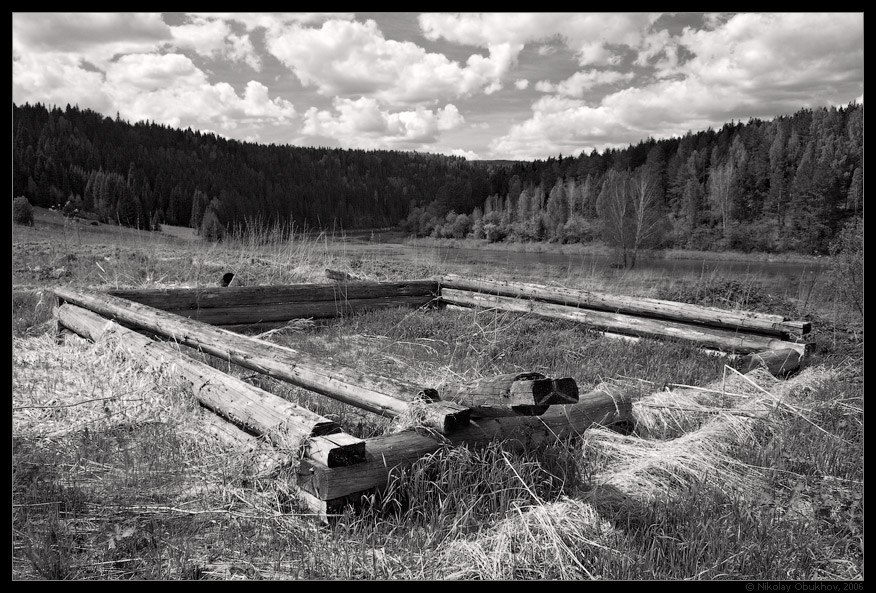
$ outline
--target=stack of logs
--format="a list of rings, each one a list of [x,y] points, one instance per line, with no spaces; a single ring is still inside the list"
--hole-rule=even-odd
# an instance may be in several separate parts
[[[805,342],[805,337],[812,329],[808,321],[792,320],[782,316],[742,311],[735,311],[656,299],[621,296],[584,290],[552,287],[534,284],[467,278],[447,274],[441,280],[441,301],[452,305],[498,309],[578,322],[603,331],[608,335],[632,336],[687,341],[708,350],[740,356],[738,365],[746,371],[762,363],[776,376],[795,371],[802,361],[814,348],[814,342]]]
[[[445,303],[466,306],[480,306],[580,321],[606,331],[653,337],[688,339],[702,346],[748,355],[748,365],[765,364],[776,374],[795,368],[811,346],[798,341],[809,329],[809,324],[772,316],[719,310],[650,299],[632,299],[583,291],[446,276],[440,279],[399,282],[359,282],[343,276],[336,284],[129,290],[103,292],[57,288],[55,315],[59,326],[96,342],[115,336],[144,361],[155,367],[167,366],[186,380],[202,405],[227,421],[208,420],[209,431],[255,451],[260,439],[271,444],[268,466],[297,464],[296,487],[301,498],[317,513],[324,516],[357,495],[385,486],[394,468],[406,466],[449,443],[475,445],[501,438],[520,448],[579,434],[594,424],[609,425],[627,422],[632,414],[630,396],[605,383],[583,395],[572,378],[551,378],[535,372],[512,373],[456,385],[425,385],[366,372],[229,330],[241,326],[275,325],[297,318],[335,317],[377,308]],[[182,345],[386,418],[408,419],[417,428],[375,438],[359,439],[343,432],[335,422],[185,355]]]
[[[211,423],[211,431],[256,448],[252,438],[261,436],[272,444],[278,454],[272,457],[279,464],[298,462],[296,482],[300,497],[317,513],[325,516],[353,496],[385,486],[394,468],[408,465],[447,444],[479,444],[501,438],[525,448],[546,440],[579,434],[593,424],[609,425],[630,419],[630,398],[606,386],[581,395],[573,378],[550,378],[535,372],[507,374],[460,385],[426,386],[395,378],[364,373],[345,365],[197,321],[198,309],[180,309],[178,305],[195,296],[198,303],[213,303],[214,290],[255,293],[250,286],[224,289],[206,289],[207,299],[186,288],[181,291],[118,291],[116,295],[66,288],[55,289],[58,302],[55,313],[59,326],[95,342],[116,336],[138,357],[153,367],[166,366],[186,380],[199,403],[238,427],[236,433]],[[186,355],[179,347],[183,345],[387,418],[412,418],[421,429],[363,440],[342,432],[334,422]],[[241,298],[243,312],[231,317],[237,321],[258,305]],[[133,301],[138,298],[170,310],[165,310]],[[163,303],[159,297],[162,292],[168,297]]]

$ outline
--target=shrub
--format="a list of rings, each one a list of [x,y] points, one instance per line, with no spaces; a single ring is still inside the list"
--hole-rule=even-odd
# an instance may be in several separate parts
[[[211,209],[205,213],[201,223],[200,233],[202,237],[208,241],[213,242],[222,240],[225,233],[225,229],[220,222],[215,212]]]
[[[24,196],[18,196],[13,203],[13,219],[16,224],[20,224],[28,226],[34,226],[34,216],[33,209],[29,201]]]

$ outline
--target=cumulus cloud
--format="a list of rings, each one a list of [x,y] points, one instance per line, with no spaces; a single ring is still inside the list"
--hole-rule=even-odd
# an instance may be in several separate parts
[[[436,110],[420,108],[413,110],[393,112],[382,109],[377,100],[369,97],[361,97],[355,100],[338,97],[333,100],[333,111],[310,108],[304,115],[303,134],[314,137],[328,138],[337,141],[342,147],[383,148],[411,148],[435,143],[441,133],[460,127],[465,122],[457,108],[451,104]]]
[[[566,45],[576,53],[580,66],[616,65],[620,57],[615,48],[620,46],[637,47],[651,25],[660,15],[640,13],[470,13],[442,14],[428,13],[419,16],[419,24],[425,36],[433,40],[441,38],[458,43],[487,47],[503,43],[521,47],[528,43],[536,43],[559,36],[564,40]],[[541,54],[551,53],[549,49],[540,50]]]
[[[848,14],[820,15],[808,13],[782,14],[757,13],[710,19],[711,28],[684,30],[675,43],[659,44],[667,39],[662,33],[643,40],[640,63],[658,67],[651,83],[606,94],[594,107],[576,99],[582,82],[591,76],[594,81],[606,75],[593,70],[577,74],[556,85],[543,81],[536,84],[538,91],[558,93],[533,103],[529,119],[511,127],[508,133],[490,143],[491,156],[509,158],[542,158],[560,152],[566,154],[634,143],[648,137],[667,137],[722,124],[730,120],[792,113],[802,108],[844,103],[863,92],[863,15]],[[680,47],[690,55],[682,64],[677,58]]]
[[[507,72],[519,49],[508,44],[497,44],[487,56],[472,55],[463,66],[441,54],[427,52],[415,43],[386,39],[373,20],[362,22],[333,19],[325,22],[318,28],[294,24],[266,32],[266,45],[269,51],[291,70],[304,85],[314,87],[325,96],[343,96],[368,95],[393,104],[408,104],[432,102],[445,98],[469,96],[478,90],[489,93],[501,88],[501,79]]]
[[[582,98],[585,91],[597,86],[602,86],[631,81],[635,76],[633,72],[624,73],[616,71],[589,70],[577,72],[565,80],[555,84],[545,81],[538,81],[535,86],[536,90],[547,93],[557,93],[569,97]]]
[[[330,20],[351,20],[355,17],[353,13],[322,13],[258,12],[254,13],[238,12],[220,12],[198,13],[189,13],[193,16],[209,19],[216,19],[224,21],[233,21],[243,24],[248,32],[260,28],[271,28],[280,27],[287,23],[315,24]]]
[[[241,98],[228,83],[210,84],[204,72],[193,64],[189,58],[180,54],[131,54],[121,58],[107,69],[105,90],[112,98],[125,118],[132,120],[153,120],[173,126],[191,125],[194,121],[197,127],[217,126],[223,130],[235,129],[238,125],[265,121],[288,123],[296,114],[292,104],[282,99],[270,99],[268,89],[258,81],[249,81]]]
[[[103,84],[104,76],[99,72],[83,68],[78,59],[60,54],[36,55],[25,51],[22,55],[13,59],[13,74],[12,89],[13,101],[19,104],[40,102],[47,105],[58,105],[63,106],[67,104],[85,106],[102,113],[112,113],[116,103],[104,92]]]
[[[524,90],[528,88],[529,84],[529,80],[525,79],[519,79],[515,81],[514,86],[519,90]]]
[[[187,23],[170,28],[173,38],[172,45],[179,49],[189,49],[195,51],[199,55],[213,59],[225,58],[235,62],[244,62],[255,70],[261,70],[261,61],[255,51],[247,34],[238,35],[233,32],[230,26],[226,21],[210,16],[205,17],[194,15],[189,15]]]
[[[157,13],[13,13],[13,57],[29,54],[39,54],[76,56],[99,67],[105,65],[116,56],[127,53],[155,51],[162,44],[172,39],[172,32]]]

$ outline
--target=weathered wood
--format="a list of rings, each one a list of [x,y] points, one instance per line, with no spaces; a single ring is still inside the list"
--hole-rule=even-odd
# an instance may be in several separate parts
[[[397,282],[368,282],[284,285],[254,286],[242,286],[158,289],[129,289],[108,291],[108,294],[138,303],[164,310],[207,309],[221,307],[253,307],[284,303],[342,302],[347,300],[403,297],[407,296],[438,297],[438,283],[434,280],[412,280]]]
[[[433,300],[431,295],[411,296],[378,297],[365,299],[342,299],[334,301],[271,303],[253,306],[239,306],[186,309],[162,309],[170,313],[214,325],[235,325],[283,322],[300,318],[331,318],[351,315],[367,311],[385,308],[402,307],[416,308],[427,304]]]
[[[355,370],[324,357],[316,358],[295,350],[251,337],[241,335],[120,298],[96,292],[59,287],[54,290],[61,299],[79,306],[168,338],[181,344],[195,348],[241,366],[293,384],[386,417],[392,418],[408,412],[410,402],[417,400],[437,400],[437,391],[408,382]],[[449,425],[466,425],[470,411],[460,406],[442,402],[447,414],[431,428],[442,432]]]
[[[263,439],[252,435],[224,420],[209,410],[203,409],[198,417],[203,435],[216,440],[239,454],[250,456],[249,463],[257,476],[264,477],[270,476],[283,467],[292,463],[293,459],[274,448]]]
[[[348,451],[353,444],[336,423],[302,407],[220,371],[204,363],[188,357],[171,344],[154,341],[92,312],[68,303],[61,306],[57,312],[59,323],[80,335],[95,342],[114,336],[139,359],[156,368],[169,366],[176,373],[186,380],[194,395],[202,405],[253,433],[264,436],[277,447],[288,452],[298,452],[310,438],[336,434],[327,443],[343,443],[344,452],[335,453],[321,440],[318,449],[326,451],[326,460],[329,455],[352,457]],[[364,441],[356,439],[359,443],[359,448],[364,454]]]
[[[736,366],[741,372],[746,373],[756,368],[763,367],[767,368],[771,374],[777,377],[784,376],[794,372],[799,369],[801,362],[801,356],[796,350],[790,349],[784,349],[780,350],[771,350],[753,353],[747,355],[739,359]]]
[[[461,430],[447,435],[443,442],[424,434],[408,431],[366,440],[366,459],[363,463],[345,468],[332,468],[304,459],[298,468],[298,486],[321,500],[330,501],[355,493],[385,486],[391,473],[395,468],[409,466],[423,456],[437,450],[446,444],[476,446],[496,440],[505,440],[510,446],[525,449],[546,442],[581,434],[592,425],[610,425],[631,420],[631,396],[614,386],[602,384],[596,390],[580,395],[579,403],[562,406],[552,406],[540,417],[509,417],[477,420]]]
[[[539,315],[544,317],[564,319],[619,333],[627,333],[638,336],[687,340],[702,346],[742,354],[775,349],[793,349],[803,356],[814,346],[810,343],[793,343],[771,337],[676,322],[580,308],[532,300],[491,295],[462,290],[443,288],[442,299],[450,303]]]
[[[617,313],[621,313],[707,325],[713,327],[736,329],[779,336],[787,339],[793,336],[801,336],[811,331],[810,322],[791,320],[782,316],[750,312],[734,311],[657,299],[623,296],[577,289],[550,287],[534,284],[467,278],[456,275],[445,275],[441,280],[442,293],[447,288],[472,291],[501,296],[535,299],[551,303]]]
[[[329,467],[338,467],[362,462],[365,458],[365,441],[345,433],[339,433],[322,436],[314,437],[308,440],[305,446],[307,457]]]
[[[473,417],[494,417],[524,415],[528,416],[539,415],[545,412],[551,404],[565,404],[578,402],[578,386],[572,378],[550,379],[539,373],[528,373],[514,373],[482,378],[468,383],[444,386],[439,391],[441,399],[453,401],[470,409]]]

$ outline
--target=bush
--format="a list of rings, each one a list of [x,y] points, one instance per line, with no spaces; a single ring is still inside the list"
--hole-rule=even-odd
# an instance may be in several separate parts
[[[34,226],[34,216],[33,209],[29,201],[24,196],[18,196],[13,203],[13,219],[16,224],[20,224],[28,226]]]
[[[208,241],[213,242],[222,240],[225,233],[225,229],[220,222],[216,214],[213,210],[208,210],[204,215],[201,224],[200,233],[202,237]]]

